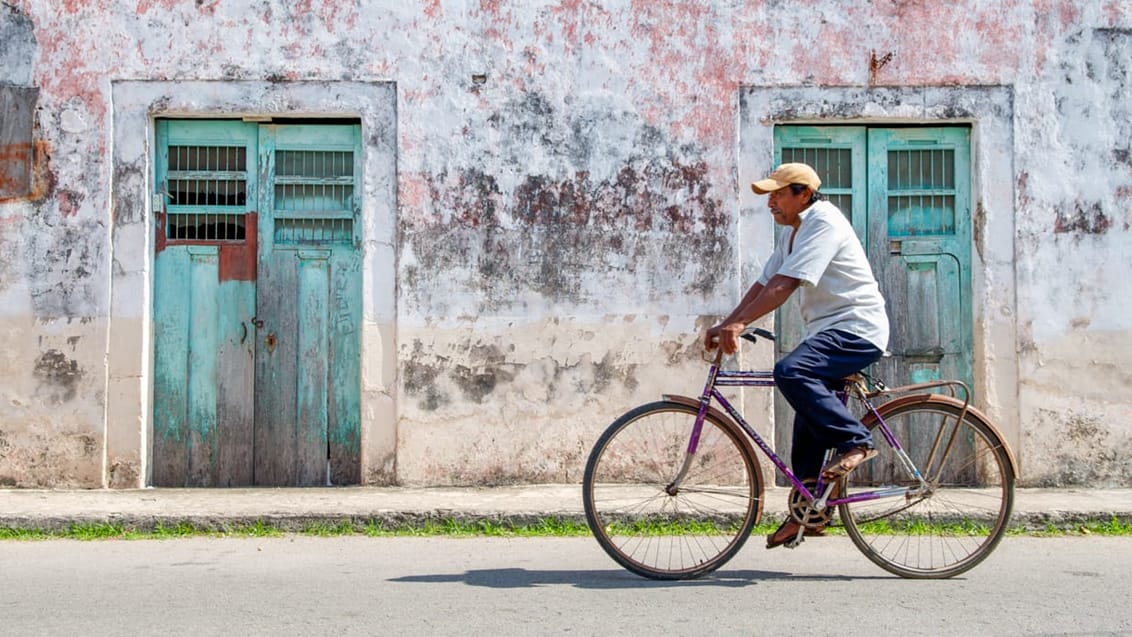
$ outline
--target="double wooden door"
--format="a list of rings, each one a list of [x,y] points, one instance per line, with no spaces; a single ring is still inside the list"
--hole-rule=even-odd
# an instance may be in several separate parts
[[[357,124],[277,125],[237,121],[158,120],[156,140],[156,246],[153,293],[154,373],[152,483],[156,486],[225,486],[350,484],[360,482],[360,344],[361,298],[359,214],[361,163],[360,130]]]
[[[812,165],[823,179],[822,192],[847,215],[864,246],[886,302],[890,321],[889,354],[869,370],[891,386],[941,379],[959,379],[971,386],[973,363],[971,290],[970,128],[964,127],[830,127],[784,126],[775,130],[775,158],[777,162],[801,161]],[[790,352],[802,339],[802,326],[796,298],[777,313],[778,356]],[[776,398],[776,423],[792,423],[793,411],[780,396]],[[791,426],[778,426],[775,443],[789,455]]]

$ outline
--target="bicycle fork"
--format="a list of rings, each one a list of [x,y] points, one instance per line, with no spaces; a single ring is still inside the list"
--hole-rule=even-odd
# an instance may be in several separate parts
[[[704,389],[700,396],[698,413],[692,430],[684,460],[680,469],[674,479],[666,486],[665,491],[669,496],[675,496],[678,492],[680,486],[691,467],[698,445],[703,426],[709,407],[712,393],[719,370],[718,359],[717,355],[717,363],[710,366],[708,375]]]
[[[691,434],[688,447],[681,467],[674,479],[666,486],[665,491],[669,496],[675,496],[678,492],[681,484],[686,476],[692,465],[698,444],[708,406],[708,402],[701,398],[700,408]]]

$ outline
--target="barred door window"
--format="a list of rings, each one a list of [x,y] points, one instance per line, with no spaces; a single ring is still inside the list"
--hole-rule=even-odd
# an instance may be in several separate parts
[[[353,214],[355,191],[355,156],[353,150],[277,150],[275,154],[274,207],[274,240],[276,244],[348,244],[353,242]]]
[[[243,146],[215,145],[168,145],[167,150],[168,160],[164,191],[168,198],[167,209],[166,238],[172,240],[244,241],[246,232],[245,214],[248,202],[247,149]]]

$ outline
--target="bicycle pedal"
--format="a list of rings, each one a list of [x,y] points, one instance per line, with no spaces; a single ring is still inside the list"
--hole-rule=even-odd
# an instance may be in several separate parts
[[[799,527],[799,528],[795,536],[783,544],[788,548],[794,549],[804,541],[805,527]]]

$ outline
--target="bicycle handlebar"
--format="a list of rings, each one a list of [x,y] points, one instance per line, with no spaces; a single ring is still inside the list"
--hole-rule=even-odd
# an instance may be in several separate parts
[[[751,328],[741,333],[740,337],[753,343],[758,342],[756,336],[772,341],[776,340],[776,335],[767,330],[760,328]]]

